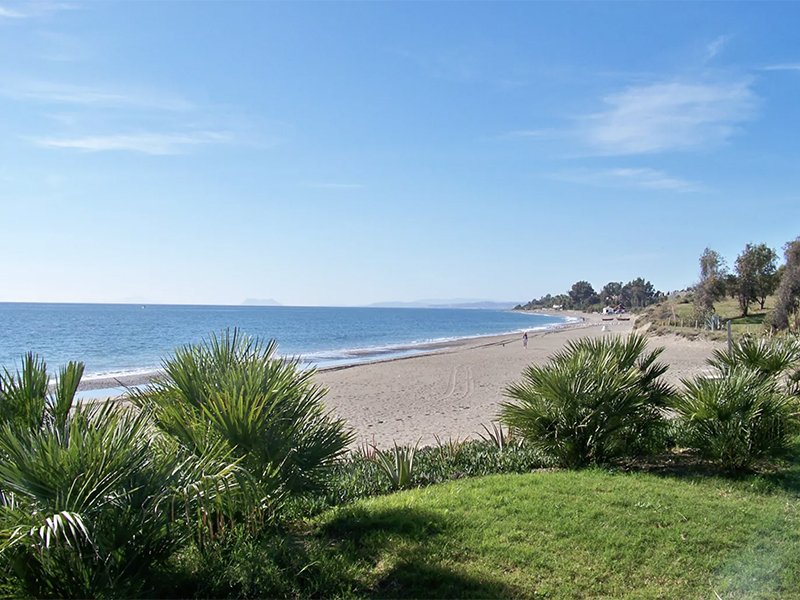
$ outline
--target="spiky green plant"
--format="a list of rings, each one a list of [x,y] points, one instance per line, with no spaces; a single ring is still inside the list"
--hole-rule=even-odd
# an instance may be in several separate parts
[[[446,441],[434,433],[434,437],[436,441],[436,448],[442,460],[453,462],[457,462],[464,449],[467,440],[456,436],[455,438],[449,437]]]
[[[46,402],[48,391],[48,377],[44,362],[32,353],[28,353],[23,357],[20,371],[12,372],[5,368],[0,375],[0,423],[7,423],[19,429],[25,428],[38,429],[42,423],[42,419],[51,411]],[[69,374],[78,371],[78,379],[82,374],[82,366],[79,370],[75,364],[71,364],[62,370],[60,381],[65,381],[69,379]]]
[[[491,429],[484,424],[482,424],[485,434],[479,432],[478,434],[481,439],[494,445],[501,453],[513,440],[513,434],[512,429],[504,430],[501,424],[493,422],[491,422]]]
[[[507,401],[501,404],[500,420],[542,452],[555,458],[563,465],[572,467],[604,462],[615,457],[625,456],[645,451],[657,441],[657,434],[663,426],[662,411],[674,390],[660,379],[668,367],[656,361],[663,348],[646,352],[646,338],[640,335],[631,335],[625,338],[584,338],[570,342],[544,366],[532,365],[525,370],[521,381],[508,387],[506,393]]]
[[[19,373],[5,373],[1,395],[3,404],[17,407],[0,426],[0,552],[15,571],[23,590],[34,596],[80,597],[134,594],[150,591],[153,570],[197,532],[203,515],[212,512],[224,498],[226,490],[235,485],[233,474],[236,468],[220,448],[201,461],[175,443],[156,434],[147,414],[110,402],[87,406],[74,405],[75,395],[83,370],[82,363],[70,363],[62,369],[53,394],[46,394],[48,378],[44,362],[28,354]]]
[[[800,365],[800,341],[793,337],[765,337],[743,336],[732,345],[730,353],[719,349],[715,350],[712,357],[708,363],[724,375],[739,367],[750,369],[763,378],[780,378],[784,375],[789,374]]]
[[[388,479],[393,490],[398,490],[409,486],[412,480],[414,468],[414,459],[419,446],[419,442],[414,446],[399,446],[394,442],[392,450],[377,451],[373,460],[378,466],[380,470]]]
[[[312,382],[313,370],[300,370],[297,360],[284,360],[276,356],[276,345],[273,340],[265,344],[234,329],[215,335],[201,343],[182,347],[163,362],[163,373],[144,389],[132,393],[132,401],[152,412],[158,427],[191,448],[199,456],[204,456],[208,450],[223,442],[238,458],[258,496],[258,507],[274,515],[284,494],[318,489],[329,467],[346,449],[352,438],[343,420],[333,418],[325,411],[322,400],[327,391]]]
[[[689,443],[705,456],[718,462],[725,468],[734,470],[746,468],[758,459],[779,457],[789,449],[791,438],[798,430],[797,400],[779,390],[774,380],[764,377],[763,373],[743,366],[734,366],[718,378],[698,378],[683,381],[685,391],[674,399],[672,405],[686,431]]]

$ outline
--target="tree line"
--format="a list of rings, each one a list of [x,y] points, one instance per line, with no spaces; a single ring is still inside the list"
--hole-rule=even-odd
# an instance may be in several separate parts
[[[531,310],[539,308],[549,308],[558,307],[575,310],[601,310],[604,306],[619,307],[626,309],[645,307],[662,299],[665,295],[660,291],[656,290],[651,282],[640,277],[625,283],[613,281],[606,283],[598,293],[588,281],[582,280],[575,282],[567,292],[555,295],[548,294],[524,304],[516,305],[515,310]]]
[[[784,245],[784,264],[778,266],[778,253],[765,244],[747,244],[734,261],[733,268],[729,268],[726,261],[717,251],[706,248],[700,257],[700,277],[693,289],[695,311],[700,319],[715,314],[714,303],[728,296],[737,300],[743,317],[748,316],[751,306],[756,303],[762,311],[768,296],[776,294],[775,310],[769,315],[769,324],[776,329],[788,328],[790,319],[794,316],[795,326],[800,325],[798,311],[800,307],[800,237]]]

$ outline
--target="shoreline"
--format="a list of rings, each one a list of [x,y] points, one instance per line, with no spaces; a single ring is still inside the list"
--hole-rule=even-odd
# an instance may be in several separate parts
[[[401,344],[380,349],[374,348],[355,348],[348,351],[354,360],[345,364],[335,364],[316,368],[317,373],[342,370],[361,366],[406,360],[462,348],[473,343],[488,340],[499,340],[503,338],[516,338],[518,332],[470,336],[412,344]],[[164,372],[160,369],[134,371],[129,373],[88,375],[80,383],[78,391],[85,392],[103,390],[121,390],[126,387],[134,387],[146,385],[155,377]],[[527,330],[532,335],[547,333],[586,326],[586,318],[593,315],[574,311],[559,311],[557,315],[549,311],[515,311],[538,314],[543,316],[568,318],[577,320],[540,327],[533,327]],[[359,361],[359,354],[366,358]],[[500,340],[488,343],[502,343]],[[519,334],[526,330],[520,329]]]
[[[371,361],[316,369],[314,382],[327,390],[323,401],[327,410],[335,417],[343,419],[356,435],[352,447],[371,443],[383,448],[397,445],[435,445],[437,437],[442,440],[475,438],[484,433],[481,426],[495,421],[507,387],[520,378],[525,368],[533,364],[542,364],[569,342],[580,338],[628,334],[635,330],[635,315],[630,315],[629,320],[603,320],[603,315],[565,312],[564,316],[582,319],[539,330],[528,330],[528,346],[524,346],[521,333],[483,336],[430,344],[424,352],[411,355],[377,358]],[[703,340],[689,340],[675,336],[662,336],[648,340],[650,348],[664,347],[660,360],[670,366],[664,380],[679,387],[680,380],[707,371],[706,361],[722,343]],[[129,387],[146,384],[155,374],[138,374],[127,378],[91,379],[87,384],[101,393],[84,398],[87,402],[105,399],[112,395],[102,392],[119,381]],[[124,388],[118,388],[117,398],[124,396]]]
[[[355,445],[372,444],[384,448],[393,444],[426,446],[436,444],[437,440],[477,438],[483,431],[481,427],[495,421],[507,386],[520,379],[525,368],[533,364],[542,364],[571,340],[610,335],[626,335],[634,331],[634,317],[627,321],[603,321],[600,314],[588,314],[584,321],[556,329],[529,333],[528,346],[524,347],[521,336],[490,336],[479,341],[470,340],[450,349],[425,355],[361,365],[352,368],[318,371],[315,381],[329,390],[324,401],[331,413],[345,420],[356,433]],[[649,348],[664,347],[660,360],[670,366],[664,380],[677,387],[682,379],[706,372],[706,361],[721,343],[668,336],[649,339]]]

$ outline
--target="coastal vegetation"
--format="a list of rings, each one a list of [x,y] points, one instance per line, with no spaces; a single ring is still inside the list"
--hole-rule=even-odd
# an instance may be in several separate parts
[[[733,270],[719,252],[706,247],[699,259],[699,278],[694,285],[684,290],[667,293],[656,291],[652,284],[640,277],[626,283],[610,281],[598,292],[585,280],[577,281],[566,293],[555,295],[548,294],[524,304],[517,305],[514,310],[528,310],[561,308],[596,312],[606,308],[631,310],[642,315],[636,320],[639,326],[650,325],[650,331],[657,334],[674,333],[694,337],[700,334],[721,337],[714,334],[730,320],[734,334],[762,333],[766,330],[778,331],[790,329],[800,330],[800,238],[784,244],[784,264],[778,264],[779,254],[765,243],[747,243],[733,262]]]
[[[195,456],[176,440],[152,435],[150,415],[145,411],[130,411],[110,402],[97,405],[74,405],[74,397],[84,369],[82,363],[69,363],[59,373],[54,393],[48,394],[48,374],[44,362],[29,353],[18,372],[0,375],[0,548],[7,595],[41,597],[135,596],[152,592],[150,585],[169,557],[202,534],[203,525],[197,517],[211,511],[235,483],[235,465],[221,448],[210,448],[203,458]]]
[[[695,319],[705,323],[719,323],[720,312],[717,305],[727,297],[736,300],[740,317],[746,321],[750,315],[751,306],[756,303],[761,312],[759,321],[773,330],[789,329],[792,319],[797,330],[800,302],[800,237],[784,246],[785,264],[778,266],[778,253],[764,244],[747,244],[736,258],[732,273],[728,268],[725,259],[716,251],[706,248],[700,258],[700,278],[692,290]],[[766,312],[766,304],[774,293],[773,310]]]
[[[651,282],[639,277],[624,284],[614,281],[609,282],[597,293],[589,281],[581,280],[573,284],[568,292],[555,295],[548,294],[524,304],[516,305],[515,310],[550,309],[557,307],[565,309],[591,311],[598,311],[607,306],[623,306],[629,308],[643,308],[657,302],[664,297],[663,293],[656,290]]]
[[[631,335],[625,338],[584,338],[570,342],[545,365],[532,365],[526,369],[520,382],[510,386],[507,392],[508,400],[501,405],[501,418],[515,433],[563,466],[572,467],[606,463],[609,459],[643,452],[656,443],[663,428],[662,411],[674,391],[659,378],[667,371],[667,366],[656,361],[663,348],[646,352],[647,339],[640,335]]]
[[[313,384],[313,374],[275,356],[275,346],[233,331],[181,349],[164,361],[165,374],[133,397],[133,403],[75,404],[83,366],[73,362],[62,369],[51,393],[44,362],[26,355],[19,370],[0,376],[0,590],[5,596],[348,597],[625,596],[633,589],[647,597],[721,596],[791,597],[800,583],[795,565],[800,556],[800,463],[797,385],[800,349],[792,339],[741,340],[731,353],[712,357],[713,378],[686,381],[680,393],[661,381],[666,369],[642,335],[571,342],[542,366],[531,366],[508,388],[499,423],[485,426],[481,440],[446,439],[431,447],[380,449],[368,444],[346,453],[351,433],[323,410],[324,391]]]
[[[326,391],[313,383],[313,370],[301,371],[296,361],[278,359],[274,340],[266,344],[233,329],[218,336],[212,334],[206,342],[180,348],[163,363],[163,372],[142,390],[133,390],[130,395],[132,402],[150,415],[153,423],[167,438],[175,440],[201,459],[221,447],[236,459],[237,472],[245,475],[239,479],[240,498],[237,503],[220,507],[221,516],[234,518],[241,513],[259,522],[275,517],[287,495],[320,489],[327,469],[345,450],[353,438],[341,419],[335,419],[326,413],[322,401]]]
[[[771,316],[771,324],[776,329],[788,329],[793,324],[795,330],[800,330],[800,238],[785,245],[785,257],[786,261],[784,265],[777,291],[777,300],[775,309]]]
[[[797,386],[800,379],[800,341],[794,338],[757,339],[745,336],[732,345],[730,352],[716,351],[708,363],[715,369],[711,375],[683,381],[684,392],[675,397],[671,407],[676,413],[687,444],[728,469],[742,469],[761,457],[778,457],[787,453],[798,430],[799,391]]]
[[[755,370],[737,366],[718,378],[700,378],[690,381],[684,381],[685,391],[675,399],[672,406],[679,418],[679,423],[683,426],[686,443],[699,451],[701,455],[719,462],[723,468],[734,470],[749,466],[753,461],[764,456],[777,457],[786,453],[797,430],[795,415],[798,407],[796,399],[778,390],[775,381],[770,378],[764,378]]]
[[[703,318],[697,314],[694,304],[694,292],[688,291],[672,295],[660,303],[648,307],[636,316],[636,328],[646,328],[648,334],[655,335],[674,334],[691,339],[702,337],[707,339],[721,341],[726,339],[726,326],[730,320],[733,337],[737,339],[745,335],[760,336],[770,331],[769,320],[775,305],[775,296],[766,298],[764,310],[750,310],[747,317],[743,317],[737,300],[729,297],[714,302],[714,312]]]

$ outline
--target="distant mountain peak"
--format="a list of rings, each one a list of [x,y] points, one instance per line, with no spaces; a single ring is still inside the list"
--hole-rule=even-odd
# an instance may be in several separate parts
[[[253,298],[248,298],[243,301],[241,305],[252,306],[281,306],[281,304],[275,300],[271,298],[267,299]]]
[[[511,302],[471,299],[424,299],[413,301],[390,301],[374,303],[367,305],[371,307],[396,308],[461,308],[484,309],[510,309],[517,305],[517,302]]]

